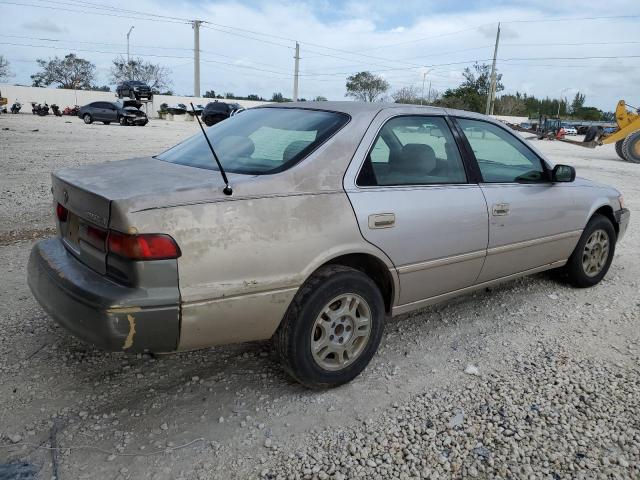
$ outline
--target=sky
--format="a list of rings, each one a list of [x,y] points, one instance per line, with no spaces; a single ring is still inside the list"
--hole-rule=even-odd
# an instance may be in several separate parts
[[[460,84],[462,70],[476,62],[491,63],[498,21],[502,27],[496,68],[503,74],[504,92],[571,98],[579,91],[586,95],[586,104],[611,112],[620,98],[637,107],[640,103],[640,0],[607,0],[605,9],[601,0],[528,1],[473,0],[467,1],[395,0],[246,0],[242,1],[196,0],[186,1],[152,0],[125,1],[117,0],[0,0],[4,22],[0,35],[0,54],[9,60],[13,76],[8,83],[30,85],[30,76],[38,70],[36,59],[47,59],[73,52],[97,65],[96,85],[108,84],[112,58],[126,53],[126,35],[132,25],[130,55],[164,65],[171,70],[172,90],[177,94],[193,94],[193,30],[188,20],[203,20],[200,32],[201,64],[201,91],[231,92],[237,95],[257,94],[269,99],[275,91],[292,96],[295,41],[300,43],[299,96],[310,99],[320,95],[332,100],[344,100],[346,76],[366,69],[386,78],[391,85],[389,93],[410,85],[421,91],[424,78],[425,96],[430,88],[441,93]]]

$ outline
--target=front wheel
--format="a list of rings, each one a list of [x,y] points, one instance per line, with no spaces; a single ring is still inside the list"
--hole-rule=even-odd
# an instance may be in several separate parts
[[[292,377],[305,386],[313,388],[324,388],[337,386],[349,382],[363,371],[375,353],[382,337],[385,314],[384,302],[379,289],[370,277],[355,269],[337,265],[330,265],[320,269],[309,278],[297,293],[274,337],[275,348],[285,369]]]
[[[90,114],[85,114],[83,117],[84,123],[86,124],[90,124],[94,121],[93,120]]]
[[[122,115],[119,119],[119,123],[121,126],[125,126],[127,125],[127,121],[125,117],[123,116]]]
[[[623,142],[621,150],[622,150],[623,158],[630,162],[640,163],[640,129],[625,138]]]
[[[564,269],[570,283],[579,288],[591,287],[599,283],[605,276],[611,264],[615,251],[616,233],[612,223],[606,216],[595,214],[588,223],[580,239]]]

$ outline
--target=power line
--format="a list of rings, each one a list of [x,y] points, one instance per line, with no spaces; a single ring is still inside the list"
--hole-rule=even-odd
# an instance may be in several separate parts
[[[49,9],[59,11],[66,11],[76,13],[90,14],[97,15],[114,17],[148,21],[171,23],[184,24],[187,22],[181,21],[174,21],[167,19],[152,18],[127,15],[121,15],[114,13],[99,12],[66,8],[57,6],[41,5],[16,2],[1,0],[0,4],[19,6],[23,6]]]

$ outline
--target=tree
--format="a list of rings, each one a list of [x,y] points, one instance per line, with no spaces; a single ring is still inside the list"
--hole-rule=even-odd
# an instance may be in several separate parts
[[[574,98],[571,104],[571,114],[576,115],[584,106],[586,98],[584,94],[582,94],[578,91],[574,97]]]
[[[283,94],[279,92],[274,92],[272,96],[270,101],[280,103],[285,101],[284,98]]]
[[[109,86],[107,85],[103,85],[105,86],[93,86],[92,85],[91,90],[95,91],[110,92],[111,90]]]
[[[209,90],[204,93],[203,98],[216,98],[216,96],[215,91],[211,90]]]
[[[313,101],[320,102],[328,101],[328,99],[326,97],[322,96],[316,96]]]
[[[487,64],[481,64],[475,63],[473,69],[466,67],[463,73],[464,80],[461,85],[454,89],[447,89],[440,100],[434,103],[449,108],[459,108],[479,112],[484,112],[486,107],[486,103],[490,88],[491,82],[491,66]],[[501,82],[502,74],[496,74],[496,92],[502,91],[505,87]]]
[[[111,83],[116,84],[126,80],[135,80],[143,82],[149,85],[153,93],[158,93],[163,89],[167,89],[171,84],[170,76],[171,71],[167,68],[158,64],[147,62],[140,58],[131,58],[129,62],[121,55],[113,60],[113,64],[111,68]]]
[[[516,93],[515,95],[504,95],[496,99],[495,104],[495,112],[499,115],[522,116],[526,114],[526,105],[520,93]]]
[[[3,81],[12,76],[11,70],[10,70],[8,61],[4,56],[0,55],[0,81]]]
[[[408,86],[405,86],[394,92],[391,95],[395,103],[412,104],[420,104],[422,99],[420,97],[418,88],[412,85]]]
[[[235,95],[231,92],[227,92],[224,94],[224,98],[227,99],[235,99]]]
[[[58,88],[69,89],[90,89],[95,76],[95,65],[87,60],[78,57],[74,54],[68,54],[62,59],[55,57],[47,61],[42,59],[36,60],[42,70],[31,76],[33,86],[37,87],[48,86],[54,84],[58,84]]]
[[[347,77],[346,88],[347,91],[345,96],[352,97],[358,100],[371,102],[375,101],[390,88],[389,83],[383,78],[367,71],[363,71]]]

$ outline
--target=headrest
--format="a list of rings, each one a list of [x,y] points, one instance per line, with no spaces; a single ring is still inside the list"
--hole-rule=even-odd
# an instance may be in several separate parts
[[[285,149],[283,153],[283,162],[289,161],[293,158],[308,146],[310,145],[311,141],[306,141],[303,140],[299,141],[295,141],[289,144]]]
[[[391,166],[394,172],[423,174],[426,175],[431,173],[437,166],[437,161],[434,149],[427,144],[405,144],[399,154],[393,160]]]

